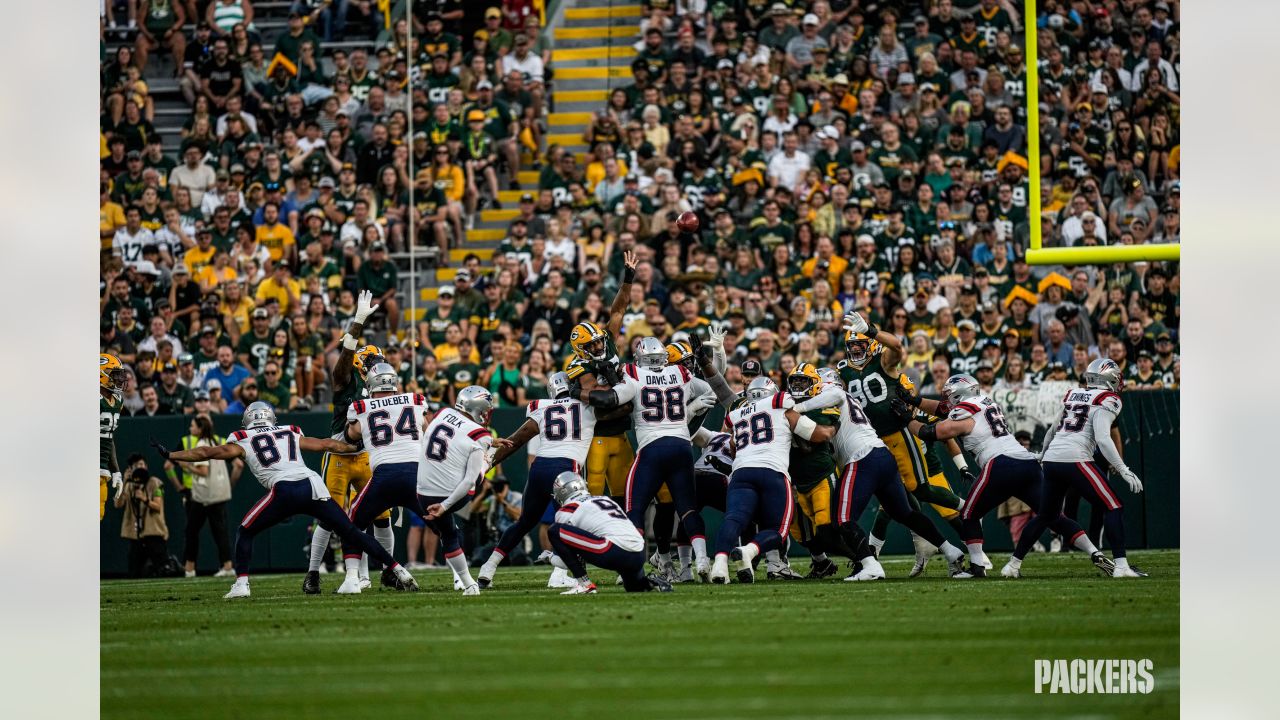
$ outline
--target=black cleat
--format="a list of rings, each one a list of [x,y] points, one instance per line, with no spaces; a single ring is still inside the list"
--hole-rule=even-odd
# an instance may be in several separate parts
[[[302,588],[304,594],[315,595],[321,593],[321,589],[318,571],[308,571],[305,576]]]
[[[1106,576],[1112,576],[1115,569],[1115,564],[1111,559],[1106,557],[1103,553],[1099,551],[1091,554],[1091,560],[1096,567]]]
[[[820,579],[833,576],[837,571],[837,565],[828,558],[821,561],[817,561],[812,564],[809,573],[804,577],[807,579]]]
[[[988,577],[986,568],[983,565],[970,563],[968,570],[969,575],[974,578],[984,578]]]
[[[672,584],[655,573],[651,573],[645,577],[652,591],[661,592],[672,592],[673,588]]]
[[[400,581],[394,572],[389,568],[383,568],[381,575],[381,586],[394,589],[400,589]]]

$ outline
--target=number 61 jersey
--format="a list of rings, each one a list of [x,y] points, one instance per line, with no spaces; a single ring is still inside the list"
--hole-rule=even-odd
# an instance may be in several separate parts
[[[527,406],[526,417],[539,427],[540,442],[536,453],[536,457],[550,457],[570,459],[584,466],[594,436],[596,417],[594,408],[570,397],[551,400],[531,400]]]
[[[961,438],[964,449],[974,455],[979,465],[985,467],[993,458],[1003,455],[1020,459],[1035,459],[1035,456],[1025,449],[1015,438],[998,404],[988,396],[978,395],[959,402],[949,413],[949,419],[953,420],[974,419],[974,428]]]
[[[231,435],[230,442],[238,445],[244,450],[247,463],[251,472],[265,488],[270,489],[279,482],[309,479],[312,489],[312,500],[322,500],[330,497],[325,485],[319,475],[305,465],[300,450],[300,441],[303,435],[298,426],[273,426],[238,430]]]
[[[791,397],[782,393],[777,393],[772,396],[744,403],[730,411],[725,417],[725,431],[733,436],[736,451],[732,466],[734,471],[744,468],[765,468],[774,470],[785,475],[788,471],[792,434],[786,411],[795,404]]]
[[[420,427],[427,405],[425,396],[413,393],[400,393],[383,397],[354,400],[348,407],[347,418],[348,423],[359,423],[364,445],[369,457],[370,470],[376,470],[380,465],[394,463],[419,463],[422,448],[420,440]]]

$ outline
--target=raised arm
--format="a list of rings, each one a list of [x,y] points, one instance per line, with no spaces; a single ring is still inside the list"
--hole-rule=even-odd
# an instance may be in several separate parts
[[[881,344],[884,349],[881,356],[881,364],[886,373],[894,373],[905,356],[905,350],[899,338],[892,333],[886,332],[864,318],[860,313],[853,311],[844,316],[844,330],[864,334]]]
[[[334,388],[340,388],[349,383],[352,377],[354,353],[360,347],[357,338],[363,335],[364,324],[377,307],[370,291],[364,290],[359,293],[357,307],[349,332],[343,335],[341,341],[342,349],[333,369]]]
[[[607,329],[612,337],[617,338],[622,328],[623,316],[629,301],[631,284],[634,282],[635,272],[638,260],[635,251],[626,251],[624,255],[620,286],[611,305]]]
[[[728,385],[715,365],[714,356],[714,346],[703,343],[697,333],[689,333],[689,343],[707,384],[714,393],[719,404],[728,410],[737,396]]]

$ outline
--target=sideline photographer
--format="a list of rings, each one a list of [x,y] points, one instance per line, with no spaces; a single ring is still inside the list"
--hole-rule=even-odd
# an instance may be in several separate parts
[[[128,459],[123,478],[123,484],[113,500],[114,507],[124,509],[120,536],[130,541],[128,564],[130,577],[135,578],[162,575],[168,562],[167,543],[169,532],[165,522],[162,480],[151,475],[141,454],[133,454]]]

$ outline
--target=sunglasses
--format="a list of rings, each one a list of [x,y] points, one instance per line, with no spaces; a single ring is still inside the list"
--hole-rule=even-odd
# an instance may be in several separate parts
[[[277,371],[268,371],[264,373],[266,376],[271,377],[278,376],[280,373]]]

